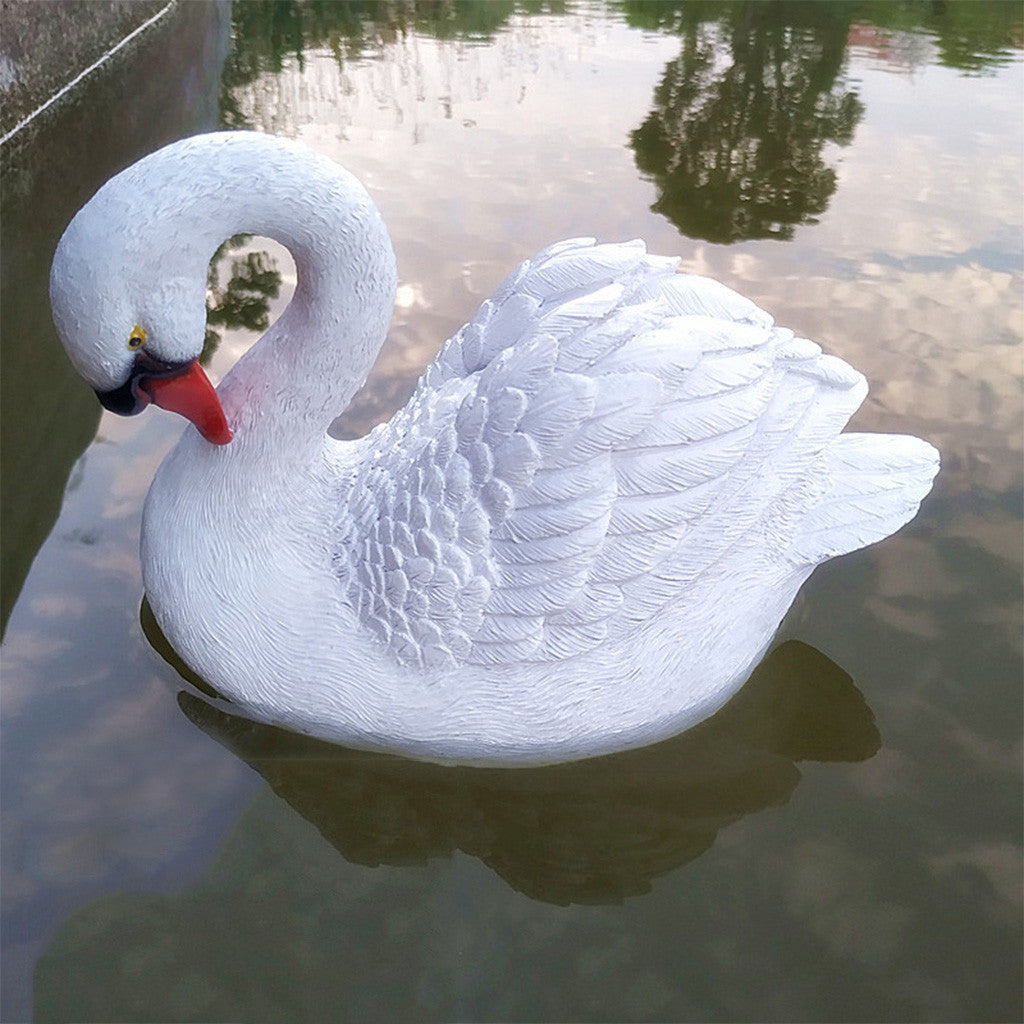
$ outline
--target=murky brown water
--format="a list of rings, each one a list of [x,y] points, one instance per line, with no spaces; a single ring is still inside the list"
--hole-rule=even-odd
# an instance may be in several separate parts
[[[949,4],[941,11],[902,4],[363,4],[235,6],[234,48],[221,68],[227,25],[200,23],[198,3],[178,29],[192,65],[156,39],[141,57],[164,90],[125,100],[139,62],[121,62],[4,159],[4,600],[33,556],[67,483],[61,514],[39,550],[10,618],[3,649],[3,1020],[85,1020],[1018,1020],[1021,1004],[1021,269],[1022,35],[1016,4]],[[783,645],[721,716],[675,742],[610,763],[526,773],[449,771],[336,750],[226,721],[177,694],[178,677],[142,636],[137,541],[142,497],[182,422],[154,411],[131,421],[103,415],[96,439],[67,472],[95,424],[95,404],[62,363],[44,298],[47,263],[62,225],[103,178],[163,141],[212,126],[218,104],[222,123],[296,135],[342,162],[368,185],[392,230],[401,280],[392,331],[367,388],[336,427],[347,437],[392,414],[438,348],[518,260],[561,236],[644,237],[653,252],[682,254],[686,268],[719,278],[866,373],[873,389],[853,428],[918,433],[942,449],[943,471],[920,516],[895,538],[819,569],[782,625]],[[220,317],[212,370],[221,375],[255,336]],[[268,286],[265,264],[233,267],[222,263],[217,302],[231,278],[258,304]],[[282,251],[253,239],[241,252],[270,250],[283,281],[271,315],[288,300],[291,268]],[[193,101],[176,96],[185,66]]]

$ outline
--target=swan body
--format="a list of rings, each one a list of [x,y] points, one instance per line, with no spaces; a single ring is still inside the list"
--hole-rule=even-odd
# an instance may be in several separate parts
[[[117,175],[78,213],[60,242],[50,278],[55,323],[72,360],[109,406],[132,413],[150,400],[187,413],[194,422],[160,466],[145,503],[142,545],[143,581],[159,625],[186,661],[245,714],[319,737],[438,762],[538,765],[652,743],[704,719],[734,694],[763,654],[799,588],[817,563],[882,539],[912,519],[939,466],[936,450],[912,436],[840,433],[868,390],[862,374],[781,327],[751,302],[712,280],[677,273],[678,260],[647,255],[643,243],[597,244],[591,238],[560,242],[520,265],[439,353],[403,410],[358,441],[334,441],[326,428],[362,385],[385,336],[396,288],[395,262],[383,221],[362,186],[338,165],[293,141],[241,131],[200,136],[172,144]],[[289,308],[226,377],[202,415],[159,396],[202,349],[207,261],[225,237],[243,232],[272,236],[290,248],[299,280]],[[143,355],[128,342],[136,327],[145,332]]]

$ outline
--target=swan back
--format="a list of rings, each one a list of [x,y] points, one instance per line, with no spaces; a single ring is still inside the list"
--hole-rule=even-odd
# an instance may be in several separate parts
[[[831,489],[837,459],[825,453],[868,391],[861,373],[782,328],[752,303],[712,280],[674,273],[678,261],[647,256],[642,242],[601,246],[585,239],[560,243],[517,268],[468,325],[446,343],[405,409],[373,434],[339,517],[338,570],[358,618],[400,663],[436,669],[468,664],[489,666],[560,661],[623,638],[652,622],[706,573],[719,571],[729,552],[746,544],[742,586],[762,587],[773,574],[806,575],[810,546],[800,525]],[[896,511],[865,515],[891,530],[911,518],[922,493],[918,486]],[[919,482],[929,483],[937,464],[929,445],[909,453]],[[859,534],[834,529],[829,551],[852,550]]]

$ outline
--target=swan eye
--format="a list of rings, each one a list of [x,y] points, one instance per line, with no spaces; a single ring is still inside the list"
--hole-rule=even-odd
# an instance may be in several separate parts
[[[144,346],[146,339],[146,331],[140,325],[135,325],[130,334],[128,342],[128,348],[134,350]]]

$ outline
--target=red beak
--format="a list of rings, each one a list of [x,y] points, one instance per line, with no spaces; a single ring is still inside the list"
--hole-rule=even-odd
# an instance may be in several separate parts
[[[154,404],[164,409],[183,415],[195,425],[206,440],[213,444],[224,445],[231,441],[233,436],[215,389],[197,360],[193,360],[179,372],[169,376],[143,378],[138,385]]]

